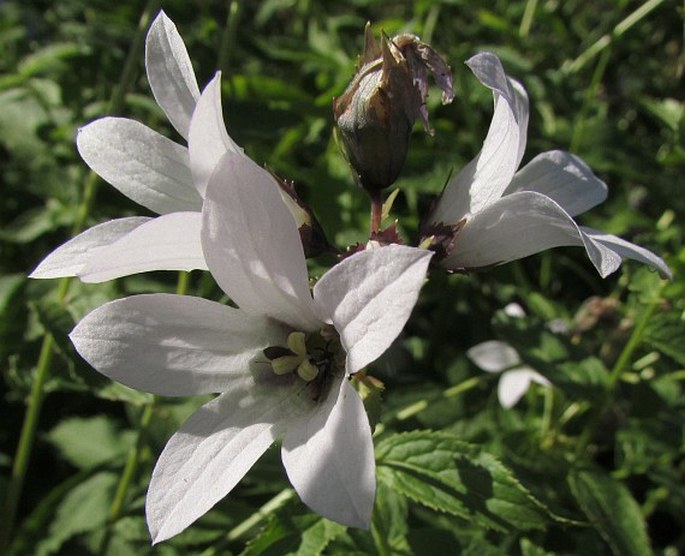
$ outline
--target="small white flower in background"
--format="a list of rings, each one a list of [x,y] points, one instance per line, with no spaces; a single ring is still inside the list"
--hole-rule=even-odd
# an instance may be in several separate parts
[[[31,278],[51,278],[75,276],[86,282],[100,282],[144,271],[206,269],[200,241],[201,208],[204,189],[194,182],[187,148],[165,137],[135,120],[117,117],[103,117],[80,129],[77,139],[78,150],[85,162],[99,175],[128,197],[161,216],[155,218],[133,217],[110,220],[86,230],[51,253],[31,274]],[[200,92],[186,48],[174,24],[162,10],[152,23],[146,39],[145,57],[147,77],[155,99],[179,134],[187,141],[190,131],[190,123]],[[227,136],[225,142],[234,153],[243,151]]]
[[[614,236],[590,228],[578,226],[572,218],[604,201],[607,196],[607,187],[580,158],[563,151],[548,151],[537,156],[517,172],[525,149],[529,113],[528,98],[522,85],[506,75],[499,59],[493,53],[481,52],[466,62],[480,82],[494,92],[494,114],[481,152],[448,183],[440,199],[423,227],[424,244],[432,240],[439,254],[444,257],[440,264],[451,270],[472,269],[501,264],[558,246],[583,246],[601,276],[605,277],[618,269],[623,258],[634,259],[658,269],[663,275],[670,277],[671,273],[664,261],[650,251]]]
[[[239,309],[195,297],[164,294],[139,295],[111,302],[86,315],[69,336],[80,354],[100,372],[131,387],[169,397],[213,393],[221,394],[198,410],[168,442],[155,467],[147,495],[146,510],[148,525],[155,544],[181,532],[229,493],[251,467],[276,439],[282,438],[282,460],[289,479],[303,502],[321,515],[349,526],[369,527],[375,492],[375,467],[371,429],[361,399],[346,378],[378,358],[400,333],[416,302],[432,254],[426,250],[396,245],[363,251],[346,258],[322,276],[310,292],[304,254],[296,224],[270,174],[244,156],[228,152],[221,159],[207,186],[203,209],[202,242],[209,270]]]
[[[492,373],[501,373],[498,385],[498,398],[502,406],[507,409],[514,407],[531,385],[531,381],[547,387],[551,386],[550,381],[530,367],[523,364],[517,351],[509,345],[500,341],[492,340],[475,345],[467,351],[467,355],[481,370]]]

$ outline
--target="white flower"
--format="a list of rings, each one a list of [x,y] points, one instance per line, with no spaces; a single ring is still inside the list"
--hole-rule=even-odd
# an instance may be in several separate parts
[[[467,355],[478,367],[487,372],[494,373],[502,373],[498,385],[498,398],[502,406],[507,409],[515,406],[526,392],[533,381],[544,386],[551,386],[549,380],[527,365],[523,365],[516,350],[504,342],[493,340],[475,345],[467,351]]]
[[[200,230],[203,189],[194,183],[187,149],[134,120],[116,117],[104,117],[78,130],[77,146],[82,158],[94,171],[128,197],[161,216],[155,218],[133,217],[111,220],[88,229],[52,252],[31,274],[31,278],[53,278],[78,275],[84,282],[99,282],[144,271],[206,269],[200,241]],[[147,35],[145,54],[147,77],[155,99],[174,127],[183,138],[188,139],[191,118],[200,93],[186,48],[174,24],[162,10],[154,20]],[[226,141],[234,152],[242,151],[229,137]]]
[[[581,213],[604,201],[607,195],[607,188],[581,159],[567,152],[549,151],[537,156],[517,172],[525,149],[529,111],[527,94],[521,84],[506,75],[499,59],[492,53],[482,52],[468,60],[467,64],[482,84],[494,92],[494,113],[489,130],[480,153],[448,183],[424,230],[426,236],[433,235],[446,256],[441,264],[450,269],[471,269],[509,262],[556,246],[583,246],[602,278],[618,269],[623,258],[631,258],[657,268],[662,274],[670,277],[670,271],[662,259],[649,251],[612,235],[576,224],[572,217]]]
[[[214,393],[221,394],[198,410],[170,440],[157,462],[148,491],[146,513],[154,543],[178,534],[226,495],[275,440],[282,437],[282,458],[288,477],[304,503],[321,515],[350,526],[369,527],[375,492],[374,460],[371,430],[361,400],[346,378],[373,361],[389,347],[408,319],[424,280],[431,254],[425,250],[395,245],[361,252],[348,257],[323,275],[310,292],[306,263],[296,223],[284,203],[272,176],[246,157],[229,152],[222,157],[207,186],[203,210],[202,243],[210,272],[239,309],[194,297],[163,294],[140,295],[111,302],[86,315],[70,335],[79,353],[100,372],[128,386],[166,396]]]

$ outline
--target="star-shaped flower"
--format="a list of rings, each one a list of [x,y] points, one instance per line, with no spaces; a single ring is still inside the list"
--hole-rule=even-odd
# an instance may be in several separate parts
[[[323,275],[310,291],[304,254],[295,220],[285,205],[274,178],[246,157],[226,152],[208,182],[203,209],[202,243],[210,273],[240,309],[194,297],[163,294],[140,295],[111,302],[86,315],[70,335],[79,353],[100,372],[131,387],[166,396],[221,393],[195,413],[168,442],[155,467],[148,492],[146,514],[154,543],[178,534],[228,493],[275,440],[282,437],[282,459],[289,479],[303,501],[319,514],[349,526],[369,527],[375,492],[374,459],[370,425],[360,398],[346,378],[381,356],[401,331],[413,309],[432,254],[425,250],[396,245],[363,251],[346,258]]]
[[[114,219],[95,226],[83,232],[48,255],[31,274],[31,278],[53,278],[78,275],[84,282],[99,282],[144,271],[206,269],[200,241],[201,208],[204,189],[194,182],[187,148],[167,138],[135,120],[116,117],[103,117],[80,129],[77,138],[77,147],[83,159],[94,171],[128,197],[161,216],[155,218],[133,217]],[[200,92],[186,48],[174,24],[162,10],[152,23],[146,39],[145,57],[147,77],[155,99],[173,126],[185,140],[189,137],[190,123]],[[227,136],[224,143],[236,153],[243,151]]]
[[[509,409],[515,406],[531,385],[531,381],[547,387],[551,386],[549,380],[527,365],[523,364],[517,351],[509,345],[501,341],[493,340],[478,344],[467,351],[467,356],[482,370],[492,373],[502,373],[498,385],[498,399],[504,408]]]
[[[481,152],[450,181],[423,228],[424,242],[432,242],[443,258],[442,265],[452,270],[471,269],[504,263],[558,246],[583,246],[600,275],[604,277],[617,270],[624,258],[631,258],[656,268],[663,274],[670,277],[670,270],[661,258],[649,251],[615,236],[575,224],[573,217],[604,201],[607,195],[607,188],[581,159],[567,152],[549,151],[537,156],[517,172],[525,149],[529,111],[527,94],[521,84],[506,75],[499,59],[492,53],[482,52],[468,60],[467,64],[481,83],[494,92],[494,114]]]

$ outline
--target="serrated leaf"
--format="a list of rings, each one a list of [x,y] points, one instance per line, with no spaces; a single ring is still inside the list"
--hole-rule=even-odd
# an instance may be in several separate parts
[[[624,485],[607,475],[598,471],[581,470],[569,475],[569,484],[573,495],[593,526],[609,545],[615,556],[648,556],[652,553],[645,523],[638,504]]]
[[[63,457],[78,469],[86,469],[122,458],[134,442],[134,434],[130,431],[122,432],[108,419],[104,415],[91,418],[73,418],[62,421],[48,433],[47,438],[60,452]]]
[[[505,466],[492,456],[476,446],[468,444],[446,433],[418,431],[391,436],[379,443],[376,450],[377,474],[380,481],[411,499],[436,510],[449,513],[481,526],[500,531],[542,529],[550,520],[551,516],[544,506],[522,485]]]
[[[345,532],[346,527],[308,512],[306,515],[293,517],[278,514],[273,516],[267,525],[249,544],[241,554],[241,556],[314,556],[323,554],[330,542]]]
[[[645,332],[645,341],[664,353],[676,361],[681,365],[685,365],[685,344],[682,339],[685,338],[685,320],[675,311],[665,313],[657,314],[651,317]]]
[[[380,553],[390,550],[394,553],[408,553],[410,547],[407,540],[409,529],[407,522],[408,508],[406,498],[382,483],[377,484],[376,498],[372,522],[372,535]]]
[[[591,400],[596,399],[603,395],[608,383],[609,372],[601,361],[596,358],[588,358],[581,361],[573,361],[550,367],[547,371],[546,376],[554,385],[562,390],[573,399],[582,399]]]

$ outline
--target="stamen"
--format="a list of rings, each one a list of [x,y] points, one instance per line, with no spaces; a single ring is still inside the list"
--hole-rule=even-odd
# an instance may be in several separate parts
[[[297,374],[303,381],[309,382],[315,379],[319,373],[319,369],[307,358],[301,362],[297,368]]]
[[[274,373],[278,375],[284,375],[293,372],[300,365],[302,361],[302,357],[298,355],[288,355],[279,357],[271,361],[271,363]]]

